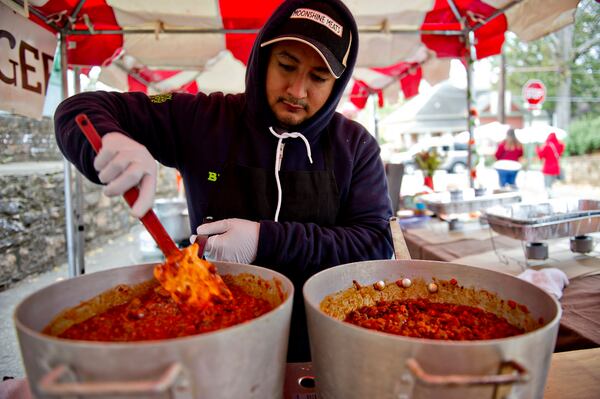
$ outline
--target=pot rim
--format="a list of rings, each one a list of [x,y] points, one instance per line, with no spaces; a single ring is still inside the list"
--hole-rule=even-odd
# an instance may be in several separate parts
[[[282,287],[288,286],[287,297],[278,305],[270,311],[251,320],[217,330],[188,336],[155,340],[131,341],[126,342],[106,341],[95,341],[66,339],[44,334],[24,324],[17,316],[23,306],[35,296],[40,295],[45,291],[62,283],[70,282],[76,279],[99,273],[109,273],[131,267],[146,268],[153,267],[161,263],[152,263],[123,266],[66,279],[53,283],[30,294],[20,301],[13,312],[12,317],[15,328],[31,336],[41,339],[59,342],[63,345],[67,345],[75,347],[84,346],[87,348],[102,348],[109,346],[112,348],[122,348],[167,345],[188,342],[192,340],[203,339],[207,340],[211,337],[227,333],[232,334],[252,328],[254,321],[260,321],[271,318],[277,312],[281,312],[285,306],[292,306],[294,295],[294,286],[288,278],[279,272],[259,266],[230,262],[214,262],[218,268],[220,264],[226,264],[236,266],[241,265],[247,268],[258,270],[264,269],[275,274],[273,277],[278,279],[282,282]],[[243,273],[256,274],[246,270],[237,274]]]
[[[467,268],[474,268],[487,271],[492,274],[497,274],[511,277],[515,279],[518,278],[507,273],[503,273],[492,270],[449,262],[434,261],[426,260],[372,260],[370,261],[354,262],[333,267],[322,271],[310,277],[303,286],[303,297],[307,308],[309,307],[320,315],[335,323],[342,328],[348,328],[357,333],[362,333],[375,334],[384,339],[392,341],[401,341],[425,343],[429,345],[442,346],[481,346],[498,343],[499,344],[522,337],[538,334],[543,334],[554,326],[555,323],[559,323],[562,313],[562,309],[559,302],[556,298],[540,288],[527,281],[519,279],[518,280],[537,290],[539,294],[548,298],[552,301],[556,311],[555,316],[541,327],[518,335],[502,338],[483,340],[444,340],[403,336],[369,329],[339,320],[331,316],[324,312],[307,298],[307,287],[314,281],[329,273],[334,273],[341,268],[352,265],[359,264],[401,263],[404,262],[433,263],[456,266]],[[333,292],[326,295],[334,294]]]

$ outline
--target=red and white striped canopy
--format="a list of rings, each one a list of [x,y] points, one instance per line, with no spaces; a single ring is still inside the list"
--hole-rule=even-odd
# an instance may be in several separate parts
[[[86,31],[81,34],[68,34],[68,63],[72,65],[107,66],[113,64],[104,77],[108,84],[126,90],[148,90],[145,83],[151,83],[150,91],[183,90],[193,92],[197,90],[243,91],[243,71],[255,36],[252,32],[260,28],[281,0],[244,1],[240,0],[180,0],[173,2],[159,0],[29,0],[29,4],[52,24],[55,31],[71,22],[71,31]],[[356,92],[372,92],[398,80],[406,97],[416,94],[421,76],[432,83],[445,79],[449,67],[448,58],[462,58],[467,51],[461,33],[466,25],[475,29],[475,48],[478,59],[500,53],[506,30],[514,31],[522,40],[533,40],[573,22],[575,9],[579,0],[445,0],[390,1],[386,0],[346,0],[346,4],[355,15],[361,36],[358,62],[354,77],[358,84],[352,89]],[[36,22],[47,25],[35,16],[31,16]],[[112,31],[116,34],[97,34],[102,31]],[[452,34],[433,34],[442,31]]]

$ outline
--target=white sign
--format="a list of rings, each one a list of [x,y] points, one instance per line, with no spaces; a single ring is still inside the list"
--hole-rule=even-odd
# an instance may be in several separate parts
[[[57,43],[56,35],[18,14],[0,2],[0,110],[11,112],[39,119],[41,118],[47,89]]]

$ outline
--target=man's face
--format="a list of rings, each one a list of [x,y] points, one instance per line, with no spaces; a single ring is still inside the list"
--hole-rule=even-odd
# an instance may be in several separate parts
[[[266,93],[269,106],[282,126],[289,129],[300,124],[311,117],[324,105],[332,91],[335,79],[318,53],[311,47],[303,43],[295,41],[284,41],[273,44],[267,69],[266,86]]]

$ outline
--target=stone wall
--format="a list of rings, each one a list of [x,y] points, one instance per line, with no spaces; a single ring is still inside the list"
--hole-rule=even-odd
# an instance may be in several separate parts
[[[48,164],[43,168],[37,167],[17,174],[0,173],[0,255],[0,289],[35,273],[46,271],[66,262],[66,243],[63,163]],[[86,250],[92,249],[104,244],[111,238],[124,234],[140,221],[129,215],[129,208],[122,197],[109,198],[101,193],[102,187],[84,179],[84,217]],[[173,169],[160,167],[157,197],[173,197],[176,193],[175,173]]]
[[[50,119],[39,121],[14,115],[0,114],[0,290],[29,275],[48,270],[66,262],[66,235],[65,231],[63,159],[54,139],[53,125]],[[133,225],[139,222],[129,215],[128,207],[122,198],[108,198],[101,193],[102,187],[89,182],[84,177],[84,215],[86,250],[93,249],[104,244],[110,239],[128,232]],[[160,167],[156,197],[169,198],[177,195],[175,169]]]
[[[45,118],[40,121],[25,117],[8,114],[0,114],[0,142],[2,150],[0,153],[0,164],[5,164],[13,162],[46,161],[52,161],[61,160],[62,156],[55,142],[54,134],[53,121],[49,118]]]
[[[564,170],[566,183],[578,185],[589,185],[600,186],[600,154],[596,153],[596,154],[566,157],[562,159],[561,164]]]
[[[63,259],[66,251],[64,229],[64,208],[61,201],[64,197],[62,192],[63,182],[62,172],[50,171],[42,173],[21,174],[17,175],[7,174],[0,175],[0,245],[0,284],[18,280],[35,272],[46,270],[54,266],[56,261]]]

